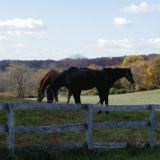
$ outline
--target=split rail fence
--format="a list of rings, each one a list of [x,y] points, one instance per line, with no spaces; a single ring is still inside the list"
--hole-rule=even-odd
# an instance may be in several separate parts
[[[14,138],[15,134],[41,134],[59,132],[64,132],[76,130],[86,130],[86,142],[67,144],[62,144],[58,147],[61,149],[66,149],[82,147],[88,147],[88,149],[99,148],[123,148],[127,147],[128,143],[126,142],[92,142],[92,133],[93,129],[116,128],[130,128],[145,127],[149,126],[149,143],[150,147],[154,147],[156,145],[160,144],[160,142],[155,142],[155,127],[160,126],[160,121],[155,121],[155,113],[157,109],[160,109],[160,105],[110,105],[106,106],[90,104],[63,104],[53,103],[55,104],[36,103],[30,104],[32,103],[0,103],[0,110],[7,110],[7,124],[3,125],[0,125],[0,132],[7,132],[7,145],[6,147],[11,155],[13,155],[16,148],[14,145]],[[26,126],[15,126],[15,110],[86,110],[86,122],[84,123],[69,124],[52,126],[38,126],[34,127]],[[130,122],[109,122],[93,123],[93,110],[112,111],[142,111],[146,110],[150,111],[150,116],[148,121]],[[42,146],[30,146],[30,150],[42,150],[45,148]],[[145,147],[147,145],[144,143],[137,142],[133,145],[137,145],[141,147]],[[45,149],[54,149],[54,146],[46,146]]]

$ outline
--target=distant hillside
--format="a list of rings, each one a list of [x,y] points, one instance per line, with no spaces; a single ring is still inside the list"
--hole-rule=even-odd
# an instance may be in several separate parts
[[[117,66],[122,64],[123,60],[126,56],[121,56],[123,57],[106,57],[90,59],[85,58],[81,59],[74,59],[68,58],[57,61],[55,60],[4,60],[0,61],[0,69],[1,71],[5,71],[6,67],[9,66],[10,63],[18,63],[25,64],[31,68],[32,68],[35,70],[43,69],[54,68],[58,68],[63,70],[72,66],[81,67],[86,67],[92,64],[93,64],[104,67],[107,66]],[[159,54],[150,54],[148,55],[141,55],[144,59],[145,60],[150,60],[156,57]]]

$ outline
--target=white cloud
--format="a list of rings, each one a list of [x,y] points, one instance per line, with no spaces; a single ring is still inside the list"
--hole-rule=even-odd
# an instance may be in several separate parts
[[[127,39],[119,40],[112,40],[112,41],[105,39],[100,39],[96,42],[98,42],[97,45],[101,48],[113,48],[117,47],[122,48],[134,48],[135,42],[135,40],[131,39],[132,40]]]
[[[30,56],[37,57],[39,54],[35,52],[29,52],[28,55]]]
[[[102,39],[98,39],[97,43],[99,55],[106,57],[107,56],[112,57],[116,56],[133,55],[141,55],[153,53],[159,53],[160,47],[160,38],[150,39],[146,39],[142,38],[137,40],[135,39],[128,39],[114,40]]]
[[[114,22],[113,23],[118,26],[128,26],[133,24],[131,21],[121,17],[116,17],[118,18],[114,18]]]
[[[19,44],[14,44],[10,45],[10,47],[14,48],[18,49],[16,48],[20,49],[24,49],[25,47],[25,45],[23,44],[17,43]]]
[[[1,44],[3,42],[10,42],[11,40],[11,39],[5,36],[0,36],[0,40]]]
[[[46,52],[50,52],[50,50],[46,48],[41,48],[41,50]]]
[[[35,20],[31,18],[26,19],[22,19],[16,18],[17,19],[2,21],[0,21],[0,28],[3,28],[9,30],[30,30],[41,29],[46,27],[42,21],[40,20]]]
[[[13,52],[18,54],[22,52],[20,50],[16,50],[14,51]]]
[[[119,48],[124,49],[129,49],[127,50],[134,49],[139,49],[145,47],[156,48],[160,49],[160,38],[152,39],[144,39],[142,38],[138,40],[133,39],[129,39],[115,40],[99,39],[98,38],[97,44],[100,49],[115,49],[113,48],[121,49]]]
[[[29,32],[25,31],[8,31],[8,34],[12,36],[23,37],[29,37],[33,38],[42,39],[46,37],[46,33],[44,32],[33,32],[29,31],[31,32],[27,31]]]
[[[160,10],[160,5],[158,4],[156,4],[150,5],[145,2],[143,2],[138,5],[131,4],[130,6],[126,7],[120,9],[120,11],[126,12],[137,13],[145,13],[150,12],[156,10]]]
[[[148,39],[147,42],[148,45],[153,47],[160,48],[160,38],[155,38],[157,39]]]

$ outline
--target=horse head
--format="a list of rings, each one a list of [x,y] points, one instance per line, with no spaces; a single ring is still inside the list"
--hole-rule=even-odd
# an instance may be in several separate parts
[[[44,97],[44,95],[42,91],[43,90],[38,89],[38,95],[37,102],[41,102]]]
[[[131,72],[131,68],[127,68],[127,71],[125,75],[125,77],[132,85],[134,83],[134,79],[132,73]]]
[[[49,86],[48,85],[46,90],[47,96],[47,103],[52,103],[54,100],[55,95],[51,87]]]

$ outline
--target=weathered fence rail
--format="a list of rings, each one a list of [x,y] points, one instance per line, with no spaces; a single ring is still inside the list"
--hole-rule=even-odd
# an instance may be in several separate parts
[[[19,148],[14,148],[14,138],[15,134],[39,134],[46,133],[63,132],[77,130],[86,130],[86,142],[77,143],[69,144],[64,144],[58,145],[59,149],[67,149],[86,146],[90,149],[95,148],[123,148],[127,147],[128,143],[126,142],[115,143],[113,142],[92,142],[92,133],[93,129],[112,128],[133,128],[150,126],[149,135],[149,141],[150,147],[154,147],[156,145],[160,143],[154,141],[155,135],[155,127],[160,126],[160,121],[155,121],[155,113],[156,109],[160,109],[160,105],[122,105],[110,105],[106,106],[89,104],[61,104],[53,103],[55,104],[35,103],[34,104],[28,103],[7,103],[5,104],[0,104],[0,110],[7,110],[7,124],[3,125],[0,125],[0,132],[7,132],[7,148],[10,154],[14,154],[14,150]],[[39,126],[33,127],[15,126],[14,121],[15,123],[15,110],[86,110],[86,123],[67,124],[63,125],[49,126]],[[97,123],[93,124],[93,110],[112,111],[135,111],[150,110],[150,117],[148,121],[132,122],[107,122]],[[37,146],[21,147],[21,149],[28,149],[33,150],[56,149],[57,146]],[[141,147],[145,147],[145,143],[136,142],[134,145],[137,145]]]

